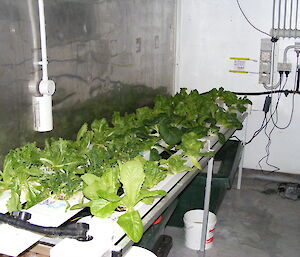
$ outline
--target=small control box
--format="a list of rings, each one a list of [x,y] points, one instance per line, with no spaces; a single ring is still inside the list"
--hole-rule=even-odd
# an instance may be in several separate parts
[[[266,84],[264,85],[270,84],[271,73],[272,53],[272,43],[270,39],[268,38],[265,38],[261,39],[260,61],[259,66],[259,83],[262,84]]]

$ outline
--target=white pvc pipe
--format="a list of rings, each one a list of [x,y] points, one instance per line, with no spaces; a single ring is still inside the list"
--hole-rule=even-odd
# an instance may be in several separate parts
[[[48,66],[46,38],[46,30],[44,0],[38,0],[39,16],[40,31],[41,49],[41,53],[42,59],[40,63],[38,63],[42,65],[42,80],[39,85],[39,91],[42,96],[40,97],[33,97],[34,126],[35,131],[44,132],[51,131],[53,128],[52,105],[52,95],[55,90],[55,83],[48,79]]]
[[[275,20],[275,10],[276,0],[273,0],[273,8],[272,23],[272,28],[274,31],[275,26],[274,28],[275,24],[274,26]],[[272,36],[274,36],[273,34]]]
[[[291,1],[290,4],[290,20],[289,29],[291,32],[292,28],[292,23],[293,9],[293,0],[289,0]]]
[[[46,25],[45,21],[44,2],[44,0],[38,0],[39,12],[40,31],[41,43],[41,49],[42,59],[41,63],[42,67],[42,80],[44,81],[48,81],[48,67],[47,52],[46,37],[46,33],[45,29]]]
[[[38,48],[38,38],[37,29],[35,23],[35,14],[32,0],[27,0],[27,2],[29,13],[29,17],[31,26],[32,38],[33,59],[33,63],[34,73],[33,79],[30,81],[29,85],[29,89],[32,94],[37,96],[40,95],[39,91],[38,91],[39,73],[39,66],[38,68],[39,63],[39,59],[37,50]]]
[[[292,49],[296,47],[296,45],[289,45],[291,46],[287,46],[284,51],[283,63],[286,63],[287,61],[287,54],[288,50]]]
[[[279,0],[278,9],[278,30],[280,27],[281,13],[281,0]]]
[[[286,23],[287,9],[287,0],[285,0],[284,11],[284,28],[283,26],[284,30],[286,30]]]
[[[291,0],[291,4],[290,15],[290,26],[289,33],[290,31],[289,36],[291,37],[292,28],[292,24],[293,10],[293,0]]]
[[[296,5],[296,12],[295,25],[295,30],[297,30],[298,14],[298,0],[297,0]]]

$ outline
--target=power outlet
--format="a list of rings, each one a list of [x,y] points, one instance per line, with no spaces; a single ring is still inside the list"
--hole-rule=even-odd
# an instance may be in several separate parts
[[[262,73],[266,73],[270,74],[271,70],[271,64],[268,62],[261,62],[260,65],[259,71]]]
[[[278,62],[277,67],[278,72],[291,72],[292,68],[292,64],[290,63],[279,63]]]
[[[259,75],[259,83],[262,84],[270,84],[270,74],[263,73]]]
[[[270,39],[268,38],[265,38],[261,39],[260,61],[259,66],[259,83],[262,84],[266,84],[264,85],[270,84],[270,78],[272,58],[272,43]]]

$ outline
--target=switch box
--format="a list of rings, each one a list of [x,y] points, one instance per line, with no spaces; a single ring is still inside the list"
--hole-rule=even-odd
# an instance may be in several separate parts
[[[259,83],[262,84],[270,84],[270,74],[262,73],[261,75],[260,73],[259,79]]]
[[[271,62],[271,56],[272,52],[270,51],[261,51],[260,58],[261,61],[264,62]]]
[[[271,71],[272,55],[272,43],[270,39],[268,38],[265,38],[261,39],[260,61],[259,66],[259,83],[262,84],[266,84],[264,85],[270,84]]]
[[[269,74],[271,70],[271,64],[268,62],[263,62],[259,64],[261,65],[260,66],[259,71],[262,73],[267,73]]]
[[[279,63],[278,62],[277,67],[278,72],[291,72],[292,66],[292,64],[290,63]]]

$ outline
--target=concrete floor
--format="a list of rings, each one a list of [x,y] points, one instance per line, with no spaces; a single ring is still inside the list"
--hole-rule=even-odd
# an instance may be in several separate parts
[[[205,257],[300,257],[300,201],[295,201],[283,198],[271,190],[271,194],[267,194],[263,192],[267,189],[276,189],[278,181],[284,182],[293,180],[299,183],[299,179],[288,176],[273,175],[267,176],[262,176],[262,172],[244,171],[242,190],[233,189],[228,191],[217,214],[218,220],[216,229],[214,247],[207,251]],[[173,237],[173,246],[168,257],[194,257],[202,256],[196,251],[186,248],[184,244],[184,228],[167,227],[165,233]]]

